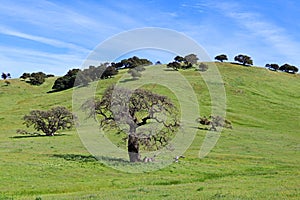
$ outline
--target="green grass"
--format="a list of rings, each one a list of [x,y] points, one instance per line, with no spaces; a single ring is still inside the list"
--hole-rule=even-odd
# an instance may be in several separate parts
[[[75,130],[63,132],[59,135],[54,137],[22,137],[16,134],[16,130],[25,128],[22,124],[22,117],[32,109],[47,109],[56,105],[62,105],[72,109],[72,89],[55,93],[47,93],[51,88],[55,78],[49,78],[42,86],[32,86],[19,80],[10,80],[11,85],[5,86],[2,80],[0,84],[0,199],[131,199],[300,199],[300,139],[299,132],[300,108],[299,104],[300,94],[299,90],[300,86],[299,75],[295,75],[269,71],[265,69],[218,63],[217,64],[225,84],[227,100],[227,118],[233,122],[233,130],[224,130],[214,149],[203,159],[198,158],[199,150],[206,132],[199,129],[192,144],[185,153],[186,157],[179,162],[155,172],[138,174],[125,173],[112,169],[97,161],[91,156],[82,144]],[[211,111],[209,93],[205,84],[198,72],[190,70],[181,72],[196,91],[201,113],[208,115]],[[126,72],[121,72],[116,78],[102,81],[98,85],[97,94],[101,95],[106,87],[122,76]],[[155,92],[169,95],[175,100],[170,91],[162,87],[152,87]],[[147,85],[147,89],[151,89],[152,85]]]

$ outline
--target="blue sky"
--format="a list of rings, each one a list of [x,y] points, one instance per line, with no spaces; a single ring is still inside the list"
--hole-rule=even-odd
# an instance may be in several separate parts
[[[58,75],[63,75],[71,68],[80,67],[91,51],[100,43],[114,35],[127,30],[146,27],[157,27],[171,29],[183,33],[198,42],[207,52],[212,60],[217,54],[226,53],[231,61],[235,55],[242,53],[252,57],[255,65],[263,66],[267,63],[276,63],[280,64],[289,63],[296,66],[300,66],[300,22],[300,0],[240,0],[236,1],[230,0],[219,1],[215,0],[180,0],[176,1],[166,0],[158,0],[140,1],[136,0],[110,1],[93,0],[53,1],[1,0],[0,7],[0,72],[10,72],[13,77],[18,77],[24,72],[41,71]],[[171,54],[157,52],[156,57],[152,51],[149,55],[152,60],[160,60],[167,62],[173,59]],[[138,56],[144,53],[139,52]]]

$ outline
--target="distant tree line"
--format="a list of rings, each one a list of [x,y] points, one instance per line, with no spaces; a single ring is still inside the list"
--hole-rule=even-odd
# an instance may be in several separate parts
[[[264,66],[270,70],[274,71],[278,71],[277,70],[288,73],[293,73],[291,74],[297,73],[299,69],[297,67],[286,63],[281,66],[277,65],[279,64],[267,64]],[[236,61],[239,63],[240,63],[245,66],[253,65],[253,60],[249,56],[241,54],[238,55],[234,57],[234,61]],[[217,60],[221,62],[225,61],[223,60],[228,60],[228,59],[227,55],[223,54],[222,54],[215,56],[215,60]]]
[[[264,66],[270,70],[275,71],[279,70],[283,72],[290,73],[292,73],[293,74],[298,72],[298,68],[295,66],[288,64],[284,64],[281,66],[280,66],[277,64],[267,64]]]

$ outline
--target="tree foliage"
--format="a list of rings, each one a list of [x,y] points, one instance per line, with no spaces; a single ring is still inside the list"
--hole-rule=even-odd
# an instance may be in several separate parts
[[[1,78],[5,80],[8,78],[12,78],[11,77],[10,73],[6,73],[2,72]]]
[[[97,117],[101,127],[105,129],[120,131],[127,134],[128,153],[130,161],[133,162],[141,161],[140,156],[140,147],[151,150],[155,150],[168,145],[169,140],[172,138],[179,125],[179,121],[177,115],[177,110],[175,106],[168,97],[152,93],[150,91],[142,89],[131,90],[114,86],[107,88],[102,98],[100,99],[92,99],[87,101],[82,105],[82,109],[87,111],[89,117]],[[162,126],[157,131],[157,123]]]
[[[198,59],[197,55],[193,54],[189,54],[184,57],[180,56],[176,56],[174,59],[174,61],[167,64],[168,69],[169,68],[172,68],[177,71],[179,69],[188,69],[193,67],[193,65],[197,64]]]
[[[136,57],[138,56],[133,56],[133,57],[126,59],[121,60],[118,64],[117,62],[116,65],[119,67],[116,69],[126,68],[124,69],[129,68],[134,68],[140,66],[145,66],[152,65],[153,63],[147,59]]]
[[[277,71],[279,69],[279,65],[277,64],[267,64],[264,66],[270,70],[275,71]]]
[[[180,56],[176,56],[174,59],[176,62],[181,63],[186,61],[184,57]]]
[[[61,106],[57,106],[59,107],[54,107],[47,111],[39,110],[33,110],[27,115],[23,116],[24,124],[28,127],[33,126],[34,129],[38,131],[42,131],[44,133],[48,136],[54,136],[55,133],[60,130],[69,129],[74,125],[74,117],[72,113],[66,108]]]
[[[293,74],[298,72],[298,68],[295,66],[289,64],[285,64],[279,67],[280,72],[281,71],[289,73],[293,73]]]
[[[190,55],[186,55],[184,58],[185,62],[188,67],[189,63],[191,65],[197,64],[197,63],[199,59],[197,56],[198,55],[192,54],[188,54]]]
[[[35,72],[33,73],[23,73],[20,77],[20,79],[22,79],[26,80],[26,82],[32,85],[40,85],[44,83],[46,78],[52,77],[55,75],[49,74],[48,75],[42,72]]]
[[[81,70],[79,69],[72,69],[68,71],[67,74],[62,77],[60,77],[55,81],[53,87],[52,85],[52,89],[59,91],[62,90],[68,89],[73,87],[76,79],[77,73]]]
[[[177,70],[181,68],[181,67],[180,63],[179,63],[175,61],[173,62],[171,62],[167,64],[168,69],[169,68],[172,68],[177,71]]]
[[[41,72],[36,72],[38,73],[33,73],[30,75],[28,83],[30,83],[32,85],[40,85],[44,83],[45,82],[45,78],[47,78],[47,75],[45,73]]]
[[[227,55],[223,54],[219,54],[221,55],[217,55],[214,59],[219,61],[222,62],[225,60],[229,60],[228,59]]]
[[[208,69],[208,65],[204,63],[200,63],[198,67],[198,70],[202,72],[209,70]]]
[[[7,79],[7,75],[4,73],[2,73],[1,78],[5,80]]]
[[[26,79],[30,77],[31,76],[30,73],[24,73],[19,77],[22,79]]]
[[[205,115],[204,117],[200,117],[196,119],[196,122],[200,123],[202,125],[209,126],[209,130],[216,131],[217,131],[217,127],[221,127],[228,128],[232,129],[232,125],[230,121],[220,116],[212,116],[206,117]]]
[[[251,59],[252,58],[246,55],[238,54],[240,55],[235,56],[234,59],[236,61],[242,63],[242,65],[246,66],[247,65],[253,65],[253,60]]]

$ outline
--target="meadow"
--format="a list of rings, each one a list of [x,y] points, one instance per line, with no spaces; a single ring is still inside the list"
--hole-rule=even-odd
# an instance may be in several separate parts
[[[53,137],[20,135],[16,133],[16,129],[24,129],[22,117],[33,109],[48,109],[53,106],[60,105],[72,109],[72,99],[73,89],[48,94],[56,78],[48,78],[46,82],[40,86],[33,86],[18,79],[12,79],[10,86],[5,86],[4,81],[0,80],[0,199],[131,199],[300,199],[300,137],[299,133],[300,109],[299,98],[300,78],[299,74],[290,74],[270,71],[262,68],[241,66],[228,63],[216,63],[224,83],[226,94],[226,118],[232,122],[233,129],[224,129],[216,145],[206,157],[199,159],[199,150],[207,131],[198,129],[192,144],[184,154],[185,158],[157,171],[139,174],[122,172],[108,167],[95,159],[86,149],[82,143],[75,129],[68,131],[64,131]],[[191,69],[180,72],[192,86],[196,94],[201,112],[207,116],[210,112],[210,96],[206,85],[199,72]],[[97,92],[100,96],[106,87],[118,80],[127,71],[122,71],[114,78],[99,81]],[[160,87],[152,89],[156,92],[171,96],[168,90]],[[148,89],[154,88],[148,85]]]

